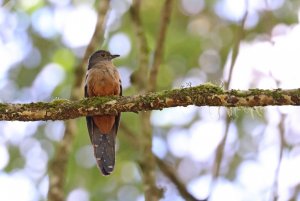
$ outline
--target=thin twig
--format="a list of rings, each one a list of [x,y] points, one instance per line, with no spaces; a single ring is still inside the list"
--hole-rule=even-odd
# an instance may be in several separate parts
[[[229,116],[225,117],[226,124],[224,134],[222,139],[218,145],[216,151],[214,163],[213,168],[213,177],[210,189],[210,196],[213,189],[215,183],[220,173],[220,169],[223,157],[224,148],[227,140],[229,129],[229,125],[230,127],[231,120]],[[238,53],[239,55],[240,45],[241,41],[244,36],[244,29],[246,20],[248,15],[247,9],[242,19],[240,26],[238,26],[235,37],[236,41],[235,40],[234,46],[232,52],[231,62],[230,66],[228,79],[224,87],[227,91],[229,89],[232,78],[233,70],[237,59]]]
[[[226,142],[228,135],[229,127],[231,120],[229,117],[226,117],[225,122],[226,120],[226,125],[223,138],[222,139],[218,145],[216,151],[214,162],[213,171],[212,169],[213,173],[212,172],[213,176],[212,181],[210,188],[210,195],[212,191],[216,181],[220,173],[220,169],[222,160],[223,158],[223,154]]]
[[[152,152],[152,128],[150,124],[150,112],[146,112],[139,115],[143,132],[142,135],[139,135],[139,149],[142,154],[142,158],[140,159],[139,164],[143,173],[143,179],[145,199],[147,201],[157,201],[161,198],[162,194],[161,190],[157,188],[155,178],[155,161]],[[140,10],[141,0],[135,0],[130,10],[131,18],[135,29],[139,51],[139,67],[131,76],[131,80],[134,85],[136,85],[139,92],[145,92],[147,81],[149,57],[149,53],[148,46],[140,15]]]
[[[273,185],[273,192],[271,201],[277,201],[278,199],[278,181],[279,177],[280,167],[282,160],[283,154],[283,150],[286,143],[285,144],[285,140],[284,136],[285,130],[284,123],[286,116],[285,114],[281,114],[281,118],[280,122],[278,126],[279,130],[279,148],[278,163],[275,172],[275,177]]]
[[[156,162],[158,165],[160,169],[164,174],[164,175],[168,177],[177,188],[180,194],[185,200],[190,201],[206,201],[206,199],[202,200],[196,198],[191,194],[190,194],[186,188],[185,184],[179,179],[174,171],[174,169],[168,165],[163,161],[156,156],[155,155]]]
[[[233,50],[232,49],[231,62],[229,72],[229,76],[227,82],[225,82],[225,89],[229,89],[232,78],[233,71],[235,63],[236,63],[237,57],[239,53],[240,49],[240,45],[241,41],[244,36],[244,29],[246,20],[248,15],[248,11],[246,11],[242,19],[240,26],[238,26],[235,36],[235,40]]]
[[[75,120],[70,120],[65,123],[66,129],[65,134],[62,140],[58,146],[55,155],[53,159],[49,165],[49,173],[50,183],[48,195],[48,201],[61,201],[65,200],[64,195],[64,187],[66,179],[66,168],[73,141],[76,131],[76,124]],[[75,80],[71,94],[71,99],[76,100],[80,98],[82,93],[82,88],[81,86],[84,78],[85,70],[89,55],[94,51],[102,39],[104,23],[106,14],[109,6],[109,0],[99,2],[98,13],[98,17],[96,27],[92,38],[87,48],[81,63],[76,69],[75,76]]]
[[[170,20],[173,0],[166,0],[164,4],[163,8],[161,12],[161,17],[159,33],[156,42],[156,47],[154,52],[154,56],[152,68],[151,68],[149,80],[148,85],[148,91],[155,91],[156,87],[158,71],[163,57],[163,50],[166,37],[167,30]]]
[[[69,154],[71,150],[72,144],[76,131],[76,125],[74,120],[68,120],[70,121],[66,121],[65,127],[66,126],[65,134],[60,144],[58,145],[56,153],[53,159],[49,164],[49,176],[50,182],[49,186],[48,199],[50,201],[63,201],[65,200],[64,189],[66,173],[66,167],[68,160]]]
[[[148,89],[151,89],[152,84],[155,87],[156,77],[161,58],[162,51],[166,29],[166,25],[168,21],[168,17],[162,17],[160,34],[157,40],[157,47],[155,53],[155,65],[156,72],[153,78],[152,71],[150,77],[148,84],[147,81],[148,70],[147,66],[149,62],[149,55],[148,47],[146,39],[145,34],[142,28],[142,23],[140,17],[140,0],[135,0],[130,11],[131,17],[136,31],[136,35],[138,39],[140,54],[139,64],[140,66],[138,70],[134,72],[131,78],[132,82],[137,85],[139,91],[142,92]],[[152,128],[150,122],[150,112],[140,114],[141,124],[144,132],[140,139],[142,149],[143,157],[140,163],[141,168],[143,172],[144,185],[145,193],[145,199],[148,201],[154,201],[159,200],[162,195],[162,190],[156,187],[155,176],[155,160],[152,151]],[[170,4],[171,0],[166,0],[166,4]],[[162,16],[165,16],[163,11]]]
[[[165,175],[167,177],[171,180],[178,189],[178,190],[182,197],[189,201],[200,201],[193,196],[193,195],[188,192],[185,186],[176,175],[173,169],[169,166],[163,161],[157,157],[155,155],[155,159],[160,169]],[[120,130],[126,135],[126,140],[137,149],[139,150],[140,148],[140,144],[136,139],[136,134],[134,134],[132,130],[126,125],[121,122],[120,126]]]
[[[88,62],[89,57],[99,46],[99,44],[102,44],[103,40],[104,31],[105,25],[104,27],[105,20],[109,6],[110,0],[103,0],[105,1],[100,1],[97,12],[97,20],[94,32],[90,42],[89,43],[87,47],[83,57],[80,64],[79,65],[76,69],[75,75],[76,77],[75,83],[72,90],[71,99],[75,99],[76,100],[82,97],[82,86],[83,80]]]
[[[140,138],[140,142],[142,147],[142,156],[143,158],[141,159],[139,164],[143,172],[145,199],[147,201],[156,201],[160,200],[163,196],[163,189],[157,187],[156,184],[156,179],[155,174],[156,168],[156,164],[155,160],[154,155],[152,152],[152,127],[150,123],[150,112],[145,112],[140,115],[143,128],[143,134]]]
[[[300,192],[300,183],[297,184],[292,188],[289,189],[289,192],[293,192],[290,194],[292,194],[288,200],[289,201],[296,201],[300,200],[298,199]]]
[[[156,183],[155,172],[156,162],[154,156],[152,152],[152,127],[150,123],[150,112],[141,114],[142,125],[144,130],[144,134],[141,142],[143,142],[143,159],[140,164],[142,169],[144,173],[145,191],[145,197],[147,201],[158,201],[162,196],[164,190],[157,188]],[[171,7],[173,0],[166,0],[162,9],[161,15],[160,28],[158,37],[156,41],[156,48],[154,54],[154,59],[152,69],[149,76],[149,80],[147,84],[147,91],[154,91],[156,87],[157,77],[158,71],[163,53],[163,48],[165,41],[167,26],[169,24],[171,12],[172,7]]]
[[[145,89],[147,79],[144,78],[146,78],[148,73],[149,53],[148,43],[146,37],[146,35],[143,28],[142,21],[140,15],[140,8],[141,0],[134,0],[131,8],[130,9],[130,15],[134,26],[136,38],[137,38],[137,44],[139,52],[138,61],[139,59],[138,64],[139,68],[135,71],[131,77],[132,82],[137,85],[139,90],[142,91]]]

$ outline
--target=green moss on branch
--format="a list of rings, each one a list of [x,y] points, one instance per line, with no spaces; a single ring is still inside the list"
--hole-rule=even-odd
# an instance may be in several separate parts
[[[232,90],[226,91],[219,87],[211,84],[205,84],[200,86],[176,89],[141,95],[118,97],[95,97],[87,99],[83,99],[76,101],[71,101],[63,99],[56,99],[51,102],[40,102],[24,104],[20,104],[0,103],[0,120],[16,120],[25,121],[48,120],[60,120],[71,119],[89,115],[116,114],[119,112],[134,112],[154,110],[160,110],[171,107],[194,105],[199,106],[247,107],[281,105],[300,105],[300,89],[282,90],[283,89],[265,90],[260,89],[240,90]]]

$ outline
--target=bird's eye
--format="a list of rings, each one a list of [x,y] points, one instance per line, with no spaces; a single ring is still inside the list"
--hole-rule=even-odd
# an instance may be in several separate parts
[[[101,53],[101,57],[105,57],[105,56],[104,52],[102,55]]]

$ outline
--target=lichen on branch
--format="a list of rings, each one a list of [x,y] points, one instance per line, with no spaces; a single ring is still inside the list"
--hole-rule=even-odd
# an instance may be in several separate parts
[[[227,91],[217,86],[210,84],[205,84],[200,86],[176,89],[138,95],[118,97],[97,97],[89,98],[73,101],[61,99],[54,100],[51,102],[40,102],[24,104],[20,104],[0,103],[0,120],[7,120],[11,121],[15,120],[24,121],[53,120],[61,120],[72,119],[84,116],[88,116],[106,114],[116,114],[119,112],[135,112],[155,110],[160,110],[171,107],[195,105],[198,106],[214,106],[237,107],[271,106],[278,105],[300,105],[300,89],[296,89],[284,90],[280,89],[266,90],[259,89],[241,90],[231,90]]]

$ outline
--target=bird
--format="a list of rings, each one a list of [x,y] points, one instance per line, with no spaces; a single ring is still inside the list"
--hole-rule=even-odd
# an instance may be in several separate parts
[[[98,168],[101,170],[102,174],[106,176],[111,174],[114,169],[115,163],[115,146],[117,133],[120,121],[120,112],[116,115],[107,115],[87,116],[86,121],[89,135],[92,145]],[[119,57],[121,55],[113,55],[108,51],[102,50],[98,50],[91,55],[88,62],[86,77],[85,79],[84,94],[85,97],[105,96],[122,96],[122,86],[119,72],[114,65],[112,61],[115,58]]]

